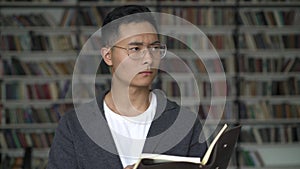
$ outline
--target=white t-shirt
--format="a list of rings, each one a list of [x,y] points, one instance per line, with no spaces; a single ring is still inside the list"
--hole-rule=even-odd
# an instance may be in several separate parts
[[[154,93],[151,93],[151,98],[150,105],[147,110],[143,113],[137,116],[131,117],[122,116],[114,112],[107,106],[105,102],[103,102],[104,106],[104,112],[109,126],[120,157],[123,167],[136,163],[142,152],[146,138],[156,111],[157,103],[156,97]]]

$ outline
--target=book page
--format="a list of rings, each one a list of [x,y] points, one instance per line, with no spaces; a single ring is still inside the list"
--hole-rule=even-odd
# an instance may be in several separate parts
[[[156,154],[152,154],[144,153],[142,154],[141,155],[140,160],[136,163],[133,169],[136,169],[143,158],[144,159],[150,159],[154,160],[154,163],[174,162],[185,162],[198,163],[198,165],[201,161],[201,158],[199,157],[192,157],[176,156],[172,155]]]
[[[201,162],[201,164],[205,165],[208,161],[209,158],[216,143],[220,136],[223,134],[227,127],[227,124],[224,124],[224,125],[220,131],[217,135],[213,140],[205,154]]]
[[[156,154],[149,154],[145,153],[141,155],[142,160],[143,159],[147,158],[152,159],[155,161],[159,162],[178,161],[176,162],[180,161],[196,163],[200,163],[201,160],[200,157],[192,157],[176,156],[172,155]]]
[[[170,162],[188,162],[201,164],[205,165],[207,163],[210,156],[215,145],[217,141],[227,128],[227,124],[224,124],[224,125],[217,135],[213,140],[205,154],[202,160],[202,162],[200,157],[188,157],[169,155],[157,154],[143,153],[140,158],[134,166],[133,169],[137,169],[137,168],[140,163],[142,159],[153,159],[155,163]]]

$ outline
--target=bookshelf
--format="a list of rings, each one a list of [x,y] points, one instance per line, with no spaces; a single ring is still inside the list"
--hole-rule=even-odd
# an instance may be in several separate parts
[[[227,84],[226,103],[221,123],[227,123],[231,125],[242,124],[243,128],[237,150],[232,159],[230,168],[299,168],[300,164],[291,157],[299,157],[296,150],[300,148],[300,54],[300,3],[296,0],[228,0],[212,1],[208,0],[192,1],[147,1],[142,4],[150,7],[152,11],[168,13],[181,17],[199,27],[207,36],[219,55],[225,71]],[[72,69],[81,48],[90,36],[100,27],[104,15],[114,7],[126,4],[140,4],[136,1],[82,1],[78,0],[56,1],[34,1],[30,2],[22,1],[14,2],[2,0],[0,4],[1,14],[1,30],[0,83],[1,87],[0,116],[1,169],[8,166],[20,165],[26,144],[33,145],[33,163],[36,168],[45,168],[47,161],[47,156],[57,122],[61,114],[72,107],[70,84],[72,79]],[[183,60],[191,69],[196,78],[201,100],[201,105],[192,97],[189,89],[192,79],[177,66],[172,76],[162,73],[159,77],[161,81],[161,87],[170,98],[193,110],[198,110],[203,119],[207,118],[212,96],[210,78],[203,64],[195,54],[184,44],[169,37],[162,37],[167,44],[169,51],[179,56],[184,56]],[[195,32],[184,27],[174,26],[173,20],[166,20],[162,19],[162,29],[166,34],[173,33],[189,42],[188,45],[197,49],[205,48],[206,44],[197,39],[193,39]],[[96,88],[102,89],[107,87],[109,79],[105,76],[96,78]],[[202,52],[205,61],[214,62],[211,51]],[[288,160],[284,161],[276,155],[276,151],[282,153]],[[165,62],[177,62],[171,56],[166,58]],[[279,159],[274,163],[270,162],[269,156]],[[219,74],[216,70],[212,77],[218,78]],[[179,92],[179,87],[186,90]],[[217,97],[215,103],[220,103]],[[183,98],[178,97],[183,94]]]
[[[1,149],[0,150],[1,157],[0,168],[21,168],[23,164],[23,157],[26,147],[33,147],[32,167],[37,168],[46,168],[48,152],[52,141],[57,123],[61,115],[72,107],[71,90],[70,86],[72,77],[73,67],[79,47],[77,42],[78,30],[76,26],[64,24],[61,19],[64,18],[64,11],[71,9],[76,9],[76,2],[55,2],[51,3],[37,2],[9,2],[1,1],[1,89],[1,115],[0,138]]]
[[[300,164],[295,156],[299,150],[299,102],[299,60],[299,40],[294,40],[299,38],[299,30],[300,26],[299,17],[300,8],[296,1],[276,2],[265,1],[257,2],[252,1],[248,2],[244,1],[240,1],[239,6],[239,28],[240,46],[237,59],[238,65],[238,80],[239,78],[238,93],[239,115],[240,123],[243,124],[243,131],[241,134],[241,141],[239,145],[239,150],[238,159],[240,167],[257,168],[298,168]]]

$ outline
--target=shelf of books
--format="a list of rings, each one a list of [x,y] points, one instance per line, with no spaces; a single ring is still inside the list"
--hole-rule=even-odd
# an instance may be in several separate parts
[[[221,70],[223,68],[226,74],[225,79],[227,85],[227,93],[225,94],[228,100],[228,116],[223,120],[229,120],[236,119],[232,113],[231,113],[234,108],[233,103],[235,95],[234,79],[235,75],[235,64],[234,59],[235,47],[233,34],[235,27],[235,22],[234,17],[235,13],[234,6],[230,3],[223,3],[222,7],[219,3],[209,3],[206,5],[202,2],[198,2],[188,1],[181,6],[179,1],[172,2],[168,1],[161,2],[158,7],[158,11],[164,13],[173,14],[186,20],[199,28],[196,31],[190,27],[180,24],[176,25],[178,21],[175,19],[166,18],[162,17],[160,22],[162,23],[162,32],[172,36],[162,40],[168,44],[168,48],[172,55],[178,56],[190,69],[196,80],[200,98],[202,105],[200,109],[205,109],[209,108],[210,102],[212,95],[212,87],[211,80],[222,76]],[[193,88],[189,86],[193,83],[190,77],[186,75],[188,71],[184,70],[184,66],[171,67],[170,70],[176,72],[172,79],[164,78],[163,83],[163,87],[167,95],[174,97],[181,95],[185,96],[189,96],[193,95]],[[176,63],[176,59],[168,55],[166,60],[161,62],[175,63],[172,65],[180,65],[180,63]],[[176,84],[184,89],[180,94],[176,88]],[[199,103],[193,104],[193,101],[187,101],[198,109]],[[217,62],[220,58],[222,65],[221,69]],[[199,31],[206,35],[204,37],[199,36]],[[208,67],[213,68],[209,72],[207,71]],[[217,100],[221,98],[215,97],[213,98]],[[175,81],[174,79],[185,79]],[[195,101],[198,99],[189,99]],[[188,42],[184,44],[181,42]],[[181,100],[187,100],[185,98]]]
[[[176,4],[180,1],[162,1],[157,10],[164,13],[172,14],[185,19],[192,24],[197,26],[198,29],[196,30],[186,24],[181,25],[179,20],[161,17],[162,29],[163,34],[171,35],[168,37],[162,37],[162,41],[167,43],[169,54],[160,62],[164,66],[165,62],[177,66],[163,67],[163,69],[170,70],[167,74],[162,74],[162,88],[165,92],[167,96],[195,112],[199,112],[202,122],[206,124],[205,131],[209,132],[213,131],[213,126],[226,123],[232,125],[237,124],[237,117],[236,94],[235,79],[236,75],[235,56],[236,49],[234,33],[236,28],[235,17],[235,6],[231,3],[222,3],[216,2],[204,3],[192,1],[185,2],[183,6]],[[228,168],[236,168],[236,158],[234,153]],[[221,116],[218,108],[223,107],[224,109]],[[196,79],[197,90],[194,89],[194,79]],[[203,37],[199,31],[202,32]],[[221,66],[219,65],[220,60]]]
[[[241,134],[242,138],[239,151],[240,151],[239,162],[243,167],[241,168],[299,168],[299,161],[298,159],[300,147],[299,142],[299,121],[292,123],[293,122],[285,123],[287,122],[280,123],[280,121],[277,121],[273,123],[268,123],[266,122],[258,124],[252,125],[244,124],[243,129]]]
[[[45,168],[49,149],[53,138],[55,129],[61,115],[72,107],[71,92],[71,83],[73,68],[79,47],[77,40],[78,30],[74,23],[75,19],[70,18],[66,13],[76,9],[75,3],[55,2],[43,3],[45,2],[9,2],[1,1],[1,43],[1,68],[0,72],[1,76],[1,106],[0,144],[1,164],[0,168],[21,168],[23,164],[23,157],[25,148],[29,147],[33,147],[33,155],[32,166],[36,168]]]
[[[300,130],[300,95],[299,91],[300,87],[299,72],[300,45],[299,41],[300,35],[300,6],[299,2],[293,1],[286,2],[278,1],[273,4],[269,1],[256,2],[252,1],[248,2],[241,1],[239,11],[239,21],[240,25],[239,30],[240,38],[239,45],[240,47],[237,61],[238,65],[238,74],[239,84],[237,89],[239,94],[239,120],[243,127],[240,139],[238,160],[240,168],[299,168],[300,164],[296,156],[299,156]]]

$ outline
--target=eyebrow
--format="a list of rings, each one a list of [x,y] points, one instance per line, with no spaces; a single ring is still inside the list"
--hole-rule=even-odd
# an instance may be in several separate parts
[[[132,42],[127,45],[139,45],[137,46],[141,45],[144,45],[144,43],[142,42]],[[156,40],[158,41],[155,41],[149,44],[149,45],[160,44],[160,41]]]

